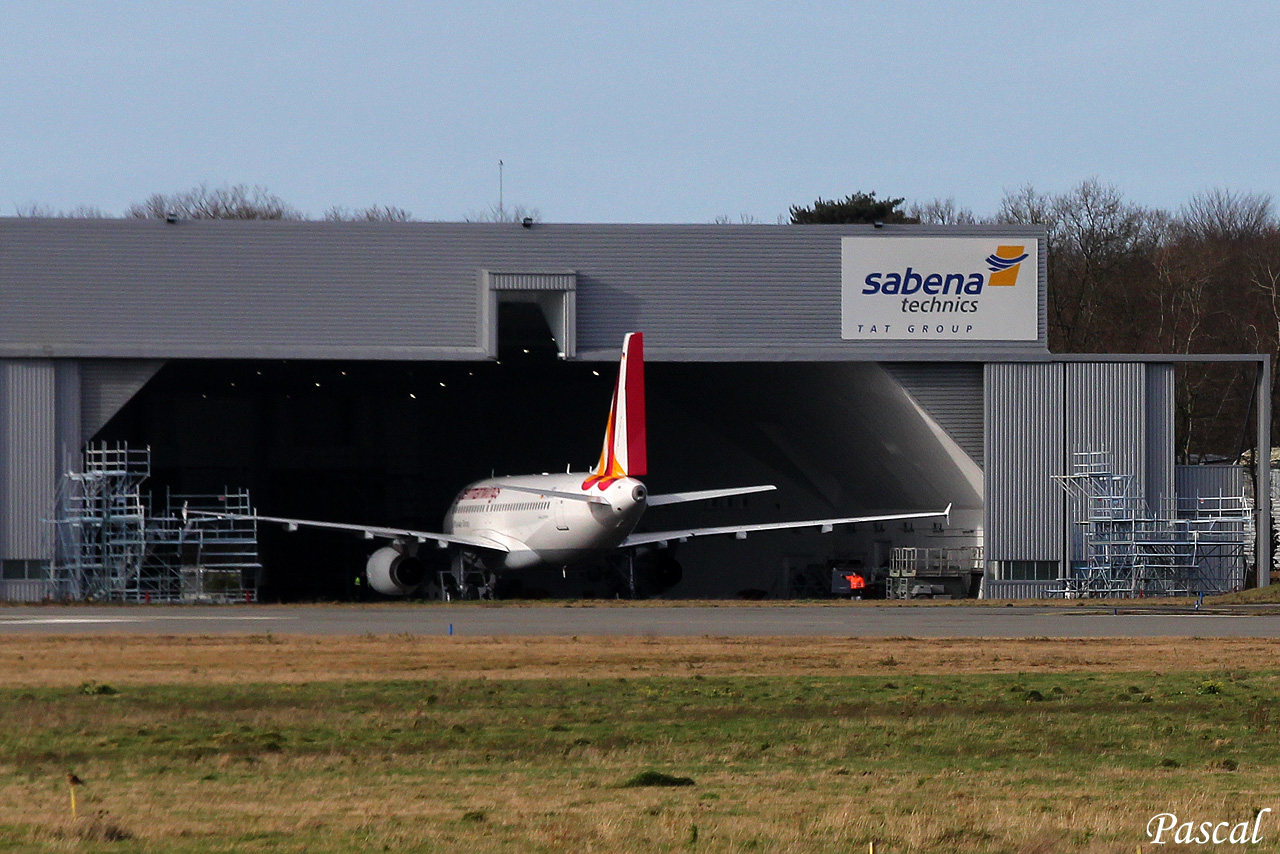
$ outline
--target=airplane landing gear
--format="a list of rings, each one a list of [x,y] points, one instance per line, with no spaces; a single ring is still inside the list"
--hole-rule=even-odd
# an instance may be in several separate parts
[[[441,596],[444,601],[476,599],[494,599],[497,585],[497,575],[486,569],[482,563],[476,556],[460,551],[452,556],[450,570],[439,572],[440,578]]]

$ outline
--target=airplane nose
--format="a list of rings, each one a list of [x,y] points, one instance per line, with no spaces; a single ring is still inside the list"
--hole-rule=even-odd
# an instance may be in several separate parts
[[[637,484],[632,491],[632,498],[637,503],[643,503],[647,497],[647,492],[646,487],[642,484]]]

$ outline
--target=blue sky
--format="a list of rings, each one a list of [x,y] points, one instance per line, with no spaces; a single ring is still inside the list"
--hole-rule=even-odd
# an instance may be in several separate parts
[[[1115,185],[1133,202],[1172,209],[1210,187],[1280,195],[1280,3],[802,3],[341,3],[7,2],[0,7],[0,214],[35,203],[62,209],[85,203],[118,214],[132,201],[205,183],[262,185],[315,217],[331,206],[402,206],[422,219],[455,220],[487,210],[498,198],[498,160],[504,160],[505,204],[535,207],[549,222],[702,222],[745,214],[771,224],[793,204],[869,190],[919,201],[949,197],[980,214],[994,212],[1004,192],[1026,184],[1057,193],[1093,176]]]

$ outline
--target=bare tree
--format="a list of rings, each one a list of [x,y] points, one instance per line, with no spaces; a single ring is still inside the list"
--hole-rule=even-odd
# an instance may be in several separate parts
[[[751,214],[743,213],[736,218],[726,215],[721,215],[717,216],[712,220],[712,224],[723,225],[728,225],[739,224],[746,225],[759,224],[757,218]]]
[[[465,222],[504,223],[521,223],[527,219],[534,223],[542,222],[541,212],[536,208],[529,208],[523,205],[517,205],[511,208],[500,205],[492,205],[486,213],[472,213],[463,218]]]
[[[1258,321],[1257,326],[1252,328],[1255,336],[1254,346],[1249,349],[1255,352],[1266,352],[1270,354],[1272,366],[1271,374],[1272,430],[1275,436],[1280,424],[1280,408],[1276,397],[1280,394],[1280,373],[1277,369],[1277,361],[1280,357],[1280,227],[1273,222],[1267,233],[1253,241],[1254,250],[1251,254],[1249,280],[1260,296],[1261,307],[1254,314]]]
[[[32,203],[24,206],[15,206],[15,215],[20,218],[65,218],[88,219],[102,219],[113,218],[97,207],[88,205],[78,205],[66,210],[55,210],[51,206],[37,203]]]
[[[908,216],[915,219],[924,224],[947,225],[963,225],[975,224],[980,221],[970,209],[958,207],[954,198],[949,197],[945,199],[938,198],[926,203],[912,203],[908,209]]]
[[[1179,211],[1175,224],[1181,235],[1194,239],[1207,240],[1213,239],[1242,240],[1257,238],[1274,229],[1277,225],[1270,196],[1264,194],[1236,193],[1226,189],[1214,189],[1194,196]]]
[[[154,194],[142,202],[131,205],[126,211],[125,216],[142,219],[162,219],[176,217],[181,219],[296,220],[306,219],[302,213],[265,188],[258,186],[249,187],[242,184],[212,188],[202,184],[190,190],[168,194]]]
[[[323,214],[323,219],[327,221],[359,221],[382,222],[408,222],[415,221],[415,217],[407,210],[399,207],[374,205],[366,208],[353,210],[342,206],[332,206]]]
[[[1028,224],[1040,224],[1045,226],[1051,242],[1057,236],[1058,222],[1052,198],[1035,190],[1033,186],[1027,184],[1013,191],[1006,191],[995,219],[1001,223]]]
[[[1118,334],[1134,328],[1134,315],[1138,309],[1133,283],[1150,275],[1151,253],[1166,238],[1168,215],[1128,203],[1114,186],[1101,184],[1095,177],[1062,194],[1050,197],[1027,185],[1005,196],[997,220],[1003,222],[1043,224],[1047,231],[1050,349],[1085,352],[1118,348]]]

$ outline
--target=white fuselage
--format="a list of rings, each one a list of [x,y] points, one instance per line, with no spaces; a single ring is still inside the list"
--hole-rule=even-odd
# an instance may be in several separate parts
[[[641,481],[625,476],[602,484],[590,482],[591,474],[569,474],[530,475],[492,478],[471,483],[458,494],[444,518],[444,533],[479,536],[499,542],[509,550],[502,554],[485,555],[486,565],[495,570],[519,570],[541,565],[560,567],[596,560],[615,548],[633,531],[646,506],[647,491]],[[596,498],[592,502],[542,493],[537,490]]]

